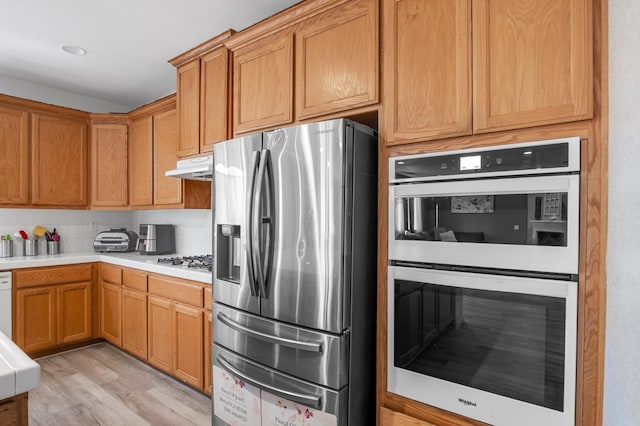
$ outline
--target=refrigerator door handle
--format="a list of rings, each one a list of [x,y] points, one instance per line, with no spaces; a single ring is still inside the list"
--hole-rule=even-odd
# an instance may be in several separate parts
[[[272,335],[254,330],[236,322],[222,313],[218,313],[216,317],[220,322],[237,331],[267,342],[295,349],[303,350],[311,352],[322,353],[322,343],[316,342],[305,342]]]
[[[274,190],[273,172],[271,158],[271,152],[266,149],[261,152],[261,162],[259,170],[259,181],[261,185],[258,190],[258,199],[265,202],[266,210],[266,215],[260,217],[259,241],[265,252],[261,253],[264,258],[264,263],[260,263],[263,279],[261,286],[262,297],[268,297],[268,292],[270,273],[272,268],[274,244],[275,220],[276,216],[275,213]],[[263,184],[266,184],[266,197],[262,197]]]
[[[247,257],[249,281],[252,296],[258,296],[258,288],[256,284],[256,266],[254,260],[254,253],[256,250],[253,243],[254,237],[254,232],[253,221],[255,207],[253,194],[254,195],[256,184],[256,177],[258,170],[258,164],[260,157],[260,151],[254,151],[251,157],[251,161],[249,170],[250,176],[250,182],[249,189],[246,196],[246,201],[247,211],[246,215],[247,235]]]
[[[322,409],[321,398],[314,395],[306,395],[295,392],[284,390],[259,380],[250,377],[235,367],[219,354],[216,359],[220,366],[230,374],[239,378],[252,385],[281,397],[304,405],[313,408],[318,409]]]

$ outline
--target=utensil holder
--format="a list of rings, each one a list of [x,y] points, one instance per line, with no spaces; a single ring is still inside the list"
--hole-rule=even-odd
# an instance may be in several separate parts
[[[34,240],[28,239],[29,240],[24,240],[23,245],[23,255],[26,256],[37,256],[38,254],[38,240]]]
[[[60,252],[60,242],[59,240],[57,241],[47,241],[47,254],[50,255],[59,254]]]
[[[13,256],[13,240],[0,240],[0,258],[11,257]]]

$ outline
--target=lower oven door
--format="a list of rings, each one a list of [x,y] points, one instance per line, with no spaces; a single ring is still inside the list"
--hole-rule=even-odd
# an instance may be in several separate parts
[[[475,419],[497,425],[573,425],[575,416],[577,297],[577,283],[572,281],[518,277],[395,266],[389,266],[388,287],[388,368],[387,387],[390,392]]]

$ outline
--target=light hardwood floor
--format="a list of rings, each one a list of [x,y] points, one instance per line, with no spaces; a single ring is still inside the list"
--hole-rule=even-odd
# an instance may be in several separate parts
[[[101,343],[87,347],[38,359],[41,369],[41,385],[29,394],[29,419],[32,426],[115,425],[211,425],[211,399],[182,384],[106,343]]]

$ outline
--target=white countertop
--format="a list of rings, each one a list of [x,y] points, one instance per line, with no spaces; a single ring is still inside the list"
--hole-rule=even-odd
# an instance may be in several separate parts
[[[157,262],[157,258],[182,256],[180,254],[164,255],[142,255],[136,252],[115,254],[97,253],[67,253],[55,255],[23,256],[0,258],[0,271],[25,268],[53,266],[94,262],[104,262],[170,276],[211,284],[212,280],[211,273],[190,269],[180,266],[161,264]]]
[[[12,397],[27,392],[39,386],[40,382],[40,366],[26,355],[14,342],[0,331],[0,400]]]

